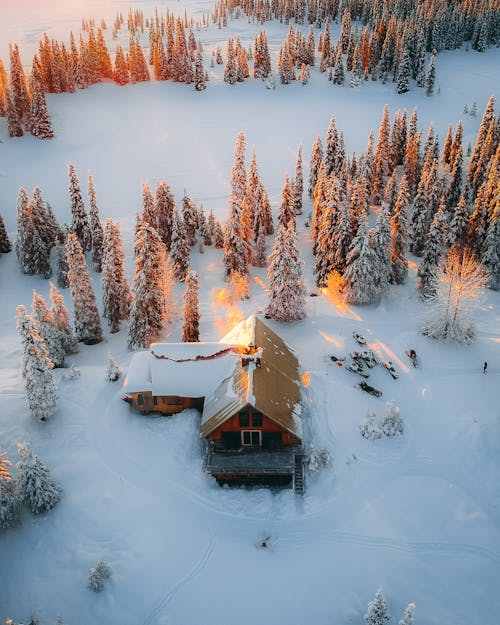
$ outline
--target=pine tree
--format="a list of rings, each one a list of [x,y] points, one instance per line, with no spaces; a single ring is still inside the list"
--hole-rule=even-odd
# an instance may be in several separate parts
[[[102,272],[103,240],[103,230],[100,218],[97,202],[93,178],[91,172],[89,172],[88,179],[88,192],[90,208],[90,227],[92,244],[93,264],[94,271],[98,272]]]
[[[40,335],[44,341],[50,361],[53,363],[54,367],[60,367],[64,366],[64,361],[66,353],[65,346],[65,336],[53,322],[50,312],[43,297],[34,290],[32,304],[32,316],[38,324],[38,328]]]
[[[21,121],[15,104],[14,97],[13,93],[11,89],[7,89],[6,96],[7,116],[9,137],[22,137],[24,133]]]
[[[32,452],[31,445],[27,442],[18,445],[18,451],[20,459],[17,465],[17,486],[20,498],[33,514],[39,514],[50,510],[58,504],[62,495],[62,490],[60,486],[53,477],[50,471],[40,460],[37,455]]]
[[[283,224],[286,228],[291,221],[295,226],[295,197],[293,185],[290,181],[286,172],[285,174],[285,180],[281,195],[282,199],[281,203],[279,219],[280,224]]]
[[[439,209],[436,213],[431,224],[423,253],[423,258],[417,272],[420,279],[418,286],[423,299],[428,299],[434,297],[436,288],[435,275],[445,249],[446,229],[445,205],[443,200]]]
[[[323,160],[323,152],[321,140],[319,136],[318,136],[313,144],[310,165],[309,187],[308,192],[311,199],[313,196],[317,180],[319,170],[321,163]]]
[[[34,82],[34,91],[30,109],[29,120],[29,127],[32,135],[40,139],[52,139],[54,135],[50,118],[48,112],[45,95],[39,83],[36,79]]]
[[[183,199],[182,208],[182,215],[184,224],[184,228],[186,240],[189,246],[194,246],[196,243],[196,233],[198,222],[197,208],[192,199],[188,197],[185,192]]]
[[[391,257],[391,227],[389,211],[386,205],[382,203],[381,209],[378,215],[375,229],[371,242],[378,257],[378,266],[377,270],[378,278],[378,290],[380,294],[384,294],[388,289],[392,274]]]
[[[237,73],[236,58],[234,52],[234,47],[232,38],[229,38],[227,46],[227,62],[224,71],[224,82],[233,85],[237,82]]]
[[[25,380],[25,388],[30,411],[33,417],[44,421],[55,414],[57,397],[56,387],[52,370],[53,365],[49,358],[45,344],[40,334],[38,324],[31,315],[28,315],[24,306],[17,306],[17,327],[23,350],[22,374]]]
[[[122,250],[122,241],[118,224],[107,218],[105,226],[103,248],[102,286],[103,290],[103,314],[108,320],[111,333],[119,332],[120,326],[120,321],[129,319],[131,300],[131,294],[124,270],[124,254]]]
[[[20,504],[14,482],[0,478],[0,529],[6,529],[15,526],[19,523],[20,511]]]
[[[159,336],[162,328],[165,311],[165,301],[163,293],[163,274],[166,262],[163,242],[155,230],[148,222],[143,222],[138,226],[134,247],[135,255],[134,298],[130,313],[130,322],[128,340],[129,349],[135,349],[147,347]]]
[[[205,71],[203,65],[202,55],[199,51],[196,56],[194,74],[194,81],[195,91],[201,91],[206,89],[206,84]]]
[[[7,233],[2,215],[0,213],[0,253],[8,253],[12,250],[12,246]]]
[[[102,342],[102,329],[94,291],[87,267],[84,254],[77,236],[72,233],[68,233],[66,244],[66,250],[68,266],[68,278],[72,296],[75,330],[76,339],[90,345]]]
[[[379,287],[380,279],[377,272],[378,262],[378,256],[370,243],[367,228],[367,223],[364,219],[360,224],[357,233],[352,242],[351,248],[346,260],[346,268],[344,274],[344,288],[347,302],[351,304],[368,304],[374,302],[379,294]]]
[[[174,206],[174,198],[169,184],[165,181],[159,181],[156,186],[155,201],[156,206],[155,210],[158,222],[157,229],[167,250],[170,250],[172,238],[172,222]]]
[[[411,73],[410,60],[410,55],[407,47],[405,47],[401,60],[398,67],[397,76],[397,81],[396,90],[398,94],[402,94],[409,91],[409,81]]]
[[[390,130],[389,111],[386,104],[383,114],[379,129],[378,138],[375,153],[375,166],[374,177],[373,194],[375,199],[381,199],[383,190],[385,186],[385,179],[390,173],[390,154],[389,150]]]
[[[187,271],[189,267],[189,262],[190,246],[186,238],[185,231],[184,222],[179,216],[177,209],[174,207],[173,218],[173,223],[171,249],[171,256],[173,264],[173,271],[174,279],[178,282],[184,282]]]
[[[297,236],[294,223],[290,222],[287,228],[280,224],[276,237],[272,252],[269,258],[269,266],[267,274],[269,286],[269,302],[265,315],[278,321],[287,322],[299,320],[305,318],[305,289],[302,274],[302,265],[299,259],[299,254],[297,246]]]
[[[118,43],[116,48],[115,63],[115,67],[114,78],[115,82],[119,85],[124,85],[128,83],[130,79],[128,66],[125,57],[122,47]]]
[[[12,94],[12,99],[11,104],[16,111],[18,119],[20,124],[28,123],[29,119],[30,106],[30,102],[24,70],[20,58],[18,46],[15,43],[14,46],[9,45],[10,67],[10,79],[9,83]]]
[[[302,214],[303,186],[302,158],[302,152],[300,144],[297,151],[296,164],[294,184],[294,200],[295,214],[297,215]]]
[[[92,243],[91,232],[80,189],[78,178],[73,164],[68,164],[69,176],[69,191],[71,204],[72,220],[72,231],[78,238],[83,252],[90,251]]]
[[[108,351],[108,361],[105,379],[107,381],[114,382],[119,379],[121,375],[121,371],[118,366],[111,353]]]
[[[184,342],[199,342],[199,321],[200,317],[199,308],[199,294],[200,282],[197,273],[191,270],[186,277],[186,288],[184,296],[184,318],[182,340]]]
[[[50,290],[51,308],[49,309],[49,313],[51,322],[58,330],[61,334],[63,347],[66,354],[73,354],[78,352],[78,344],[70,326],[68,312],[65,306],[63,297],[52,282],[50,284]]]
[[[435,56],[433,53],[430,58],[428,70],[425,82],[426,90],[426,95],[429,96],[433,95],[434,90],[436,73],[435,64]]]
[[[65,236],[63,235],[59,238],[59,242],[56,246],[56,280],[58,288],[69,288],[68,271],[68,267],[66,251],[65,240]]]
[[[398,625],[415,625],[415,620],[414,613],[415,607],[416,607],[414,603],[409,603],[404,613],[403,618],[399,621]]]
[[[404,173],[401,179],[395,207],[391,222],[391,237],[392,241],[391,248],[392,281],[396,284],[400,284],[404,283],[408,272],[408,263],[406,255],[408,244],[407,213],[407,209],[409,201],[409,192],[406,177]]]
[[[448,230],[447,237],[447,242],[450,247],[455,245],[462,246],[466,244],[468,225],[468,211],[465,196],[462,194],[458,203],[455,208]]]
[[[385,625],[385,622],[390,620],[387,605],[382,588],[379,588],[376,593],[374,599],[368,603],[367,611],[364,618],[366,625]]]

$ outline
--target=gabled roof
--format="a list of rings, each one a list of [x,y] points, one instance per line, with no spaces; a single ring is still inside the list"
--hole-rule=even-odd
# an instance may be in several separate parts
[[[239,362],[230,374],[223,381],[212,396],[206,399],[203,411],[201,427],[201,435],[206,437],[246,405],[250,404],[291,433],[302,439],[301,405],[298,361],[292,350],[285,343],[260,317],[253,315],[232,330],[222,341],[227,342],[241,341],[241,345],[252,344],[260,349],[260,367],[254,361],[245,367]]]
[[[205,397],[212,394],[222,379],[228,376],[233,370],[240,358],[232,349],[230,345],[220,343],[153,343],[148,351],[137,352],[133,354],[124,384],[124,389],[126,393],[148,392],[158,396]]]

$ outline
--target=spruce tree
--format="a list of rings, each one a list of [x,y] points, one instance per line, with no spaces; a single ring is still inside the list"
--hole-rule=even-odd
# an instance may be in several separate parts
[[[34,417],[44,421],[53,416],[56,409],[57,394],[54,376],[52,371],[53,365],[49,358],[45,343],[40,334],[38,324],[32,316],[27,314],[25,307],[20,305],[17,309],[17,328],[23,349],[22,374],[25,381],[25,387],[30,413]]]
[[[429,63],[427,74],[425,81],[426,91],[426,95],[429,96],[433,95],[434,91],[435,81],[436,76],[435,61],[435,55],[432,53]]]
[[[17,525],[19,521],[20,511],[20,502],[18,496],[15,482],[11,477],[9,470],[11,463],[5,457],[6,453],[0,453],[0,529],[5,529]]]
[[[185,193],[182,202],[182,215],[186,240],[189,246],[194,246],[196,243],[196,232],[198,224],[198,215],[196,206],[192,199]]]
[[[158,233],[165,245],[167,250],[170,250],[172,238],[172,224],[174,205],[174,197],[168,182],[162,180],[157,183],[155,197],[156,212],[158,222],[157,226]]]
[[[449,246],[457,245],[462,246],[466,244],[468,227],[468,211],[465,196],[462,194],[459,201],[454,210],[452,219],[449,225],[447,236],[447,242]]]
[[[281,203],[279,219],[279,223],[284,225],[286,229],[291,221],[295,224],[295,196],[293,183],[291,183],[287,173],[285,173],[285,180],[281,195],[282,199]]]
[[[185,231],[184,222],[179,216],[177,209],[174,207],[173,218],[172,238],[171,247],[171,255],[173,266],[173,271],[174,279],[178,282],[184,282],[187,271],[189,267],[189,262],[190,246],[186,238]],[[216,247],[217,245],[217,238],[216,240]]]
[[[406,255],[408,244],[407,211],[409,200],[409,191],[406,177],[404,173],[401,179],[396,203],[391,221],[391,265],[392,281],[396,284],[400,284],[404,283],[408,272],[408,262]]]
[[[68,267],[66,250],[65,241],[65,235],[61,235],[56,246],[56,280],[58,288],[69,288],[68,271]]]
[[[35,80],[33,98],[31,102],[29,120],[29,127],[32,135],[40,139],[52,139],[54,135],[50,118],[48,112],[45,95],[40,86],[38,81]]]
[[[497,205],[491,217],[484,242],[481,251],[481,260],[487,272],[487,283],[488,287],[494,290],[500,289],[500,207]]]
[[[148,347],[159,335],[162,328],[165,311],[165,301],[163,291],[163,274],[166,262],[164,245],[158,234],[150,224],[145,221],[138,226],[134,248],[135,255],[134,298],[130,313],[130,322],[128,340],[128,346],[130,350]]]
[[[297,215],[302,214],[303,190],[303,182],[302,159],[302,152],[300,144],[297,151],[294,185],[294,200],[295,214]]]
[[[313,197],[314,192],[321,163],[323,160],[323,152],[321,140],[319,136],[318,136],[313,144],[310,162],[310,168],[309,185],[308,192],[310,197]]]
[[[72,221],[72,231],[77,237],[80,243],[83,252],[90,251],[92,243],[91,232],[82,197],[79,183],[73,163],[68,165],[69,175],[69,192],[71,205]]]
[[[12,250],[12,246],[7,233],[2,215],[0,213],[0,253],[7,253]]]
[[[377,298],[379,294],[379,285],[380,281],[377,269],[379,260],[377,255],[370,243],[368,233],[367,221],[363,220],[360,224],[357,233],[352,242],[351,248],[346,260],[346,268],[344,274],[344,289],[347,302],[351,304],[368,304],[374,302]]]
[[[345,271],[347,258],[352,244],[353,236],[350,221],[350,213],[349,206],[346,200],[342,198],[337,213],[337,222],[333,245],[334,251],[334,260],[333,265],[336,271],[341,274]]]
[[[67,233],[66,250],[68,266],[68,278],[72,297],[75,329],[75,335],[77,340],[89,345],[101,342],[103,338],[101,324],[94,291],[87,267],[84,254],[78,238],[74,233]]]
[[[8,131],[9,137],[22,137],[24,133],[21,121],[15,104],[14,97],[13,93],[11,89],[7,89],[6,96]]]
[[[299,254],[297,246],[297,236],[294,223],[290,222],[287,228],[282,224],[279,226],[272,252],[269,258],[269,266],[267,274],[269,289],[268,293],[269,301],[265,316],[282,322],[289,322],[305,318],[305,289],[302,274],[302,265],[299,259]]]
[[[374,599],[368,603],[367,611],[364,617],[366,625],[385,625],[386,621],[390,621],[387,605],[382,588],[379,588],[376,593]]]
[[[385,179],[390,173],[390,153],[389,149],[390,131],[389,111],[386,104],[383,114],[379,129],[378,138],[375,153],[375,163],[374,180],[373,193],[375,200],[380,200],[385,186]]]
[[[50,510],[58,504],[62,495],[62,489],[52,475],[50,471],[40,460],[37,455],[32,452],[31,445],[27,442],[18,445],[18,451],[20,459],[17,465],[17,478],[16,483],[21,501],[28,507],[33,514],[39,514]]]
[[[90,226],[92,245],[92,252],[93,268],[95,272],[102,272],[103,242],[103,230],[100,218],[99,209],[97,203],[95,188],[93,178],[91,172],[89,172],[88,179],[88,192],[90,208]]]
[[[415,625],[415,620],[414,613],[415,607],[416,607],[414,603],[409,603],[405,610],[404,614],[402,618],[399,622],[398,625]]]
[[[199,342],[199,321],[200,317],[199,308],[199,294],[200,282],[197,273],[191,269],[186,276],[186,288],[184,296],[184,316],[182,342]]]
[[[51,309],[50,307],[49,312],[51,322],[59,331],[62,335],[62,343],[66,354],[73,354],[78,352],[78,344],[70,325],[68,312],[64,303],[64,299],[53,283],[51,281],[50,286]]]
[[[379,294],[384,294],[388,289],[392,274],[391,257],[391,228],[389,211],[386,205],[382,203],[381,209],[378,215],[375,230],[371,242],[377,255],[378,259],[377,276],[378,274],[378,288]]]
[[[439,209],[436,213],[431,224],[427,237],[422,260],[417,273],[420,279],[418,286],[423,299],[429,299],[434,297],[436,290],[435,277],[440,261],[445,249],[446,231],[446,226],[445,205],[443,200]]]
[[[63,367],[66,353],[65,346],[65,336],[53,322],[50,312],[44,299],[41,295],[34,290],[32,304],[32,316],[37,322],[40,335],[44,341],[50,361],[53,363],[54,367]]]
[[[410,57],[407,46],[405,48],[401,60],[398,67],[397,76],[396,92],[400,95],[409,91],[409,81],[411,73],[410,61]]]
[[[122,250],[122,241],[118,224],[107,218],[104,232],[102,278],[103,294],[103,314],[108,320],[111,333],[119,332],[120,326],[120,321],[127,320],[130,314],[131,294],[124,270],[124,254]]]

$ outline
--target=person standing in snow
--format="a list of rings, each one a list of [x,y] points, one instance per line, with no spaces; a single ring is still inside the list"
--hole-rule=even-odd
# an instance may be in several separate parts
[[[485,360],[483,367],[483,373],[486,373],[487,372],[488,364]]]

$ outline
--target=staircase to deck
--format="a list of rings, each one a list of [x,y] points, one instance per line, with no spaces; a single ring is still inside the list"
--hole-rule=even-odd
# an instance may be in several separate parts
[[[303,453],[295,453],[295,462],[293,480],[293,485],[294,491],[298,494],[303,494],[305,489],[304,478],[304,468]]]

